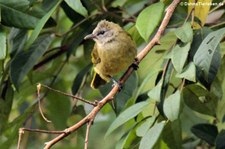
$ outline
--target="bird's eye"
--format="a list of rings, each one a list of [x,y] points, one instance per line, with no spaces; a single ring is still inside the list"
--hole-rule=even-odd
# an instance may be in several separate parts
[[[106,32],[104,31],[99,31],[97,35],[98,37],[98,35],[102,35]]]

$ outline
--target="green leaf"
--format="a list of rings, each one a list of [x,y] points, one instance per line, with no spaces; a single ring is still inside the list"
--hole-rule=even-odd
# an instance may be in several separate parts
[[[172,62],[169,60],[168,59],[166,63],[167,65],[167,69],[166,67],[165,73],[162,80],[163,80],[162,86],[161,88],[160,101],[157,105],[157,107],[160,113],[163,113],[163,103],[165,99],[167,92],[168,89],[170,84],[170,80],[174,69],[173,68]]]
[[[212,32],[212,30],[208,28],[204,27],[202,29],[196,30],[195,29],[193,39],[192,41],[191,48],[189,52],[189,56],[192,61],[193,59],[195,54],[202,42],[207,35],[211,32]]]
[[[66,3],[75,11],[85,17],[89,16],[88,15],[88,13],[86,9],[82,4],[80,0],[65,0]]]
[[[34,103],[30,107],[26,108],[26,110],[21,113],[19,113],[19,116],[15,118],[12,122],[8,123],[7,124],[4,129],[2,134],[6,135],[5,136],[7,135],[7,136],[7,139],[5,139],[3,144],[1,141],[0,145],[0,149],[1,148],[7,149],[11,147],[9,146],[15,145],[11,143],[18,139],[18,132],[19,128],[23,127],[24,121],[26,121],[27,118],[31,116],[36,109],[36,106],[37,102],[36,102]],[[7,134],[8,133],[10,133],[10,135],[8,135]]]
[[[178,28],[175,32],[176,36],[184,43],[191,42],[193,38],[193,31],[191,27],[191,25],[188,21],[188,23],[185,23],[182,27]]]
[[[192,136],[193,135],[191,131],[191,127],[196,124],[203,123],[207,122],[206,121],[206,120],[198,116],[200,115],[197,113],[186,105],[187,104],[182,103],[182,107],[181,114],[180,113],[179,119],[182,123],[182,132],[185,132],[188,136]]]
[[[107,136],[111,133],[116,129],[122,125],[129,120],[133,118],[139,114],[149,103],[150,102],[140,102],[130,107],[120,114],[114,121],[110,126],[106,133],[106,137]]]
[[[148,130],[152,125],[155,121],[156,119],[156,117],[152,116],[154,117],[151,117],[147,119],[142,123],[141,124],[138,128],[137,126],[136,132],[137,136],[142,137],[145,135]]]
[[[163,131],[162,137],[163,135],[163,140],[167,145],[169,148],[174,149],[179,149],[183,148],[181,146],[182,140],[182,136],[181,121],[178,119],[172,122],[168,122],[165,127]],[[183,125],[183,120],[182,123]]]
[[[182,47],[178,45],[176,45],[172,51],[172,62],[177,72],[181,73],[183,69],[185,63],[188,56],[188,53],[190,49],[191,44],[189,43],[188,43],[183,46]]]
[[[161,82],[157,82],[159,83],[152,89],[148,92],[148,96],[152,99],[158,102],[160,101],[161,90],[162,86],[162,81],[159,81]]]
[[[216,109],[217,103],[218,102],[216,98],[209,92],[205,89],[198,85],[192,84],[194,85],[189,85],[184,88],[183,93],[183,98],[186,105],[193,110],[203,114],[212,115],[210,116],[215,116]]]
[[[9,41],[10,45],[11,45],[9,49],[11,57],[12,56],[13,56],[18,52],[20,52],[23,48],[27,39],[27,30],[18,29],[16,28],[12,28],[10,32]]]
[[[81,21],[85,18],[84,17],[75,11],[64,1],[62,1],[62,3],[60,5],[61,9],[62,8],[66,15],[68,19],[69,19],[74,23],[76,23]]]
[[[133,97],[134,93],[136,90],[138,86],[138,78],[137,73],[132,73],[131,75],[125,83],[123,88],[121,92],[119,92],[115,97],[115,101],[114,99],[115,103],[114,102],[115,109],[114,109],[117,115],[118,114],[124,109],[124,108],[128,100],[132,97]],[[107,84],[100,87],[99,89],[102,95],[105,96],[109,93],[108,92],[112,89],[113,82],[109,83],[107,83]]]
[[[116,95],[116,112],[119,113],[123,110],[126,105],[127,102],[132,96],[133,98],[134,92],[135,94],[138,87],[138,78],[137,73],[132,73],[131,75],[125,83],[124,87],[121,92]]]
[[[138,96],[143,93],[146,92],[147,88],[149,91],[148,85],[147,87],[148,83],[152,80],[150,79],[153,79],[154,75],[158,73],[160,73],[158,72],[162,70],[160,69],[158,69],[150,71],[144,79],[141,84],[138,88],[138,89],[136,96],[137,99],[137,95]]]
[[[0,50],[1,48],[0,53],[0,60],[1,60],[5,59],[6,55],[6,36],[5,32],[0,29]]]
[[[135,134],[135,129],[133,129],[130,131],[129,132],[123,142],[122,147],[125,148],[129,148],[131,146],[135,145],[136,141],[135,143],[135,139],[137,139],[136,132]]]
[[[220,42],[220,41],[224,36],[225,32],[225,28],[222,28],[207,35],[207,36],[203,41],[199,47],[195,55],[194,56],[194,62],[197,67],[199,72],[197,73],[199,74],[204,73],[202,74],[207,83],[211,84],[215,77],[220,64],[221,60],[220,52],[218,46]]]
[[[183,70],[181,73],[176,74],[176,77],[180,78],[184,78],[190,81],[191,81],[195,82],[196,80],[196,68],[193,62],[190,62]]]
[[[48,48],[53,38],[52,39],[51,35],[44,35],[40,37],[39,37],[32,45],[30,49],[26,51],[22,51],[17,54],[14,58],[11,63],[10,70],[10,75],[13,83],[18,90],[19,86],[19,85],[23,79],[27,74],[33,67]]]
[[[126,0],[114,0],[112,3],[112,7],[121,7],[128,1]]]
[[[157,123],[150,129],[149,129],[145,135],[141,140],[140,144],[139,149],[144,149],[153,148],[154,146],[157,142],[160,137],[162,132],[165,125],[165,121],[161,121],[163,122]]]
[[[76,76],[73,83],[72,88],[72,93],[75,95],[78,91],[83,81],[84,76],[85,76],[92,66],[92,64],[89,64],[81,70]]]
[[[63,0],[59,0],[57,4],[47,13],[46,14],[46,15],[42,17],[42,19],[38,21],[38,22],[35,26],[35,28],[32,33],[30,37],[26,43],[25,46],[25,50],[29,49],[30,47],[37,38],[45,24],[51,16],[55,10],[61,2]]]
[[[0,127],[0,133],[2,134],[3,131],[5,126],[8,122],[9,115],[11,111],[13,101],[14,93],[13,89],[10,83],[9,82],[8,80],[4,85],[3,85],[1,90],[2,94],[0,98],[0,122],[1,120]]]
[[[71,105],[69,97],[62,96],[56,93],[52,92],[50,92],[46,98],[48,103],[46,108],[48,111],[47,110],[48,115],[48,119],[51,120],[55,127],[59,130],[60,129],[64,129],[66,126],[67,128],[67,122],[69,115],[70,117],[71,111]],[[64,84],[63,80],[59,80],[55,86],[57,88],[63,88],[65,89],[66,87]],[[65,90],[63,91],[65,92]]]
[[[12,26],[20,28],[26,28],[31,29],[29,28],[34,28],[39,19],[36,15],[29,12],[30,2],[27,0],[20,0],[18,3],[18,0],[0,0],[0,3],[2,24],[10,26]]]
[[[180,112],[180,101],[181,99],[180,92],[178,89],[176,92],[165,99],[163,106],[164,113],[166,116],[170,121],[174,121],[174,120],[178,119]]]
[[[67,37],[69,38],[65,40],[63,40],[62,45],[68,45],[67,50],[67,57],[69,57],[73,52],[81,43],[86,35],[91,32],[93,28],[92,27],[94,26],[89,25],[92,23],[88,21],[86,21],[82,23],[79,27],[75,29],[71,35],[72,36]]]
[[[196,124],[198,125],[194,125],[191,129],[191,130],[195,135],[201,139],[205,140],[205,141],[211,145],[215,145],[215,141],[217,134],[218,136],[218,131],[216,126],[211,124]]]
[[[224,142],[225,138],[225,130],[224,129],[222,130],[221,131],[217,136],[215,141],[216,149],[224,149],[225,147],[225,140]]]
[[[164,9],[164,4],[162,2],[158,2],[158,3],[153,4],[144,9],[139,15],[136,22],[136,26],[139,32],[143,39],[147,42],[150,36],[154,31],[158,25],[161,19]]]

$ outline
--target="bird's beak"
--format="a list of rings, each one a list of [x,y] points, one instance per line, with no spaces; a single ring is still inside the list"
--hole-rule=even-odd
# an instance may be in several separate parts
[[[94,34],[90,34],[84,37],[85,40],[90,39],[92,39],[96,37]]]

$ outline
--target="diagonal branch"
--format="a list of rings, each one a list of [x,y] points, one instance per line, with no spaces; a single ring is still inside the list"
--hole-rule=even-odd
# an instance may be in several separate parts
[[[98,102],[96,107],[94,107],[92,111],[85,117],[77,123],[74,125],[64,130],[64,133],[61,134],[57,136],[57,137],[46,143],[46,145],[44,149],[48,149],[61,140],[66,137],[71,133],[75,131],[85,124],[91,125],[90,124],[90,122],[92,122],[97,114],[102,108],[106,103],[110,102],[117,93],[119,90],[119,89],[118,85],[115,85],[109,93],[99,102]],[[155,45],[159,44],[159,41],[165,29],[168,24],[171,17],[174,11],[178,4],[179,4],[180,0],[174,0],[169,6],[166,10],[166,13],[162,22],[157,32],[154,37],[144,49],[137,55],[137,59],[134,63],[137,65],[139,64]],[[128,69],[121,78],[120,81],[121,84],[124,84],[125,82],[129,77],[135,69],[132,66],[128,68]]]

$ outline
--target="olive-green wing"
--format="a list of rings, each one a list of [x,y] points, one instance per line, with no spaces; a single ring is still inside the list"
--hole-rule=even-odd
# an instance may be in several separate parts
[[[101,62],[101,60],[98,54],[98,53],[97,49],[96,44],[95,44],[91,54],[91,60],[94,65],[96,65],[96,64]]]

